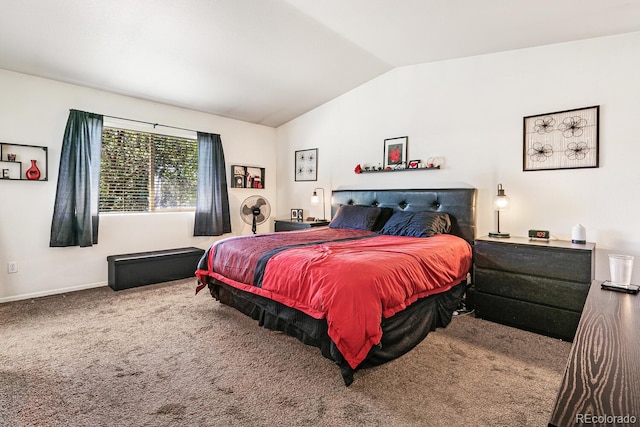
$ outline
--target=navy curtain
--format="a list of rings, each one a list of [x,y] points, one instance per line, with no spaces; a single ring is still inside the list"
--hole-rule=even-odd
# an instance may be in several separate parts
[[[55,247],[77,246],[84,247],[91,246],[98,243],[98,209],[100,165],[103,119],[102,115],[74,110],[70,110],[62,145],[56,195],[51,229],[50,246]]]
[[[194,228],[194,236],[219,236],[225,233],[230,233],[231,229],[225,161],[220,135],[198,132],[198,168],[197,197]]]

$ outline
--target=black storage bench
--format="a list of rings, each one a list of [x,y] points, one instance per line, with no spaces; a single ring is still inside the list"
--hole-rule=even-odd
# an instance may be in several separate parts
[[[108,284],[114,291],[145,285],[193,277],[199,260],[206,251],[195,247],[173,249],[136,253],[108,256]]]

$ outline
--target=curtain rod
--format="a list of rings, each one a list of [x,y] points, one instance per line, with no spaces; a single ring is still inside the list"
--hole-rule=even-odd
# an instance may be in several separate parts
[[[138,120],[119,117],[115,116],[99,114],[100,113],[90,113],[92,114],[96,114],[101,115],[104,117],[115,119],[128,121],[140,123],[151,125],[155,128],[154,129],[158,126],[175,129],[198,133],[198,132],[203,133],[205,133],[204,132],[191,129],[161,124]],[[78,111],[80,110],[75,110]]]
[[[144,121],[119,117],[107,115],[103,115],[103,117],[107,117],[109,118],[122,120],[140,123],[152,125],[154,129],[158,126],[169,128],[186,131],[198,133],[200,131],[179,127],[174,126],[166,125]]]

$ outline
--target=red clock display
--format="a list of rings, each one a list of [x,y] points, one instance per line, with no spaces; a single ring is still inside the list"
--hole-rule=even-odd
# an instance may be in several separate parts
[[[549,231],[545,230],[529,230],[529,238],[542,239],[549,239],[550,235]]]

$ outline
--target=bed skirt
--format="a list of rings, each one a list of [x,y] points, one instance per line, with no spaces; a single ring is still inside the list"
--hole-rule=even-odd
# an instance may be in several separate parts
[[[239,290],[212,278],[208,278],[208,285],[211,295],[221,303],[233,307],[248,316],[258,321],[259,325],[269,329],[283,332],[306,344],[319,348],[323,356],[333,361],[339,366],[345,385],[351,385],[354,373],[358,369],[376,366],[397,358],[409,351],[417,345],[432,331],[440,327],[445,327],[450,323],[454,311],[459,305],[466,290],[466,281],[455,286],[448,291],[419,299],[404,310],[388,318],[382,320],[381,324],[383,332],[381,342],[372,348],[367,357],[356,369],[352,369],[342,356],[328,335],[326,319],[316,319],[306,314],[264,297]]]

